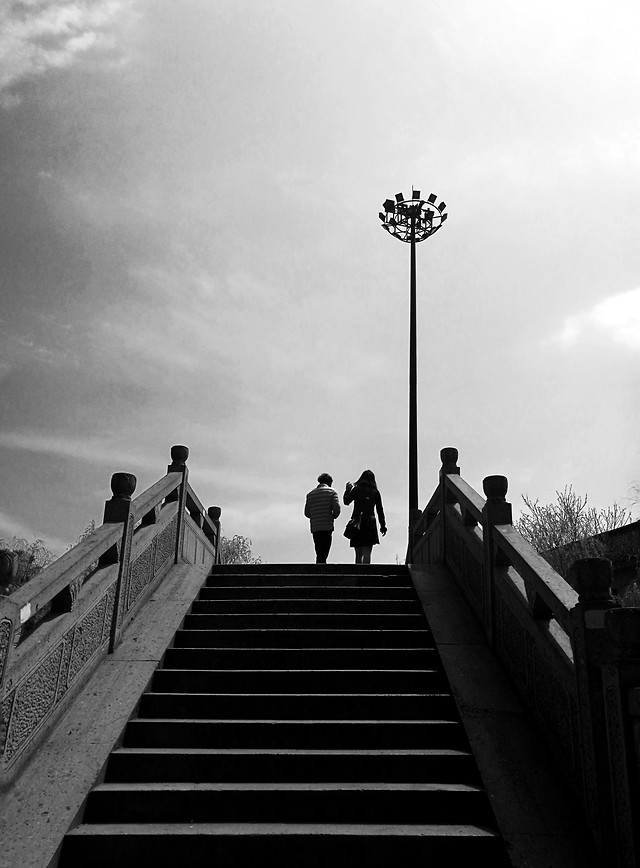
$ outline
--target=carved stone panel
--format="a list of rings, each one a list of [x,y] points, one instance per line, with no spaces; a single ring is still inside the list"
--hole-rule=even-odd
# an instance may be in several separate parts
[[[11,644],[12,622],[9,618],[2,618],[0,621],[0,687],[2,687]]]
[[[103,625],[102,642],[104,643],[109,639],[111,627],[111,623],[114,616],[114,612],[116,588],[116,582],[115,579],[105,594],[105,615]]]
[[[177,529],[177,515],[172,520],[157,537],[156,553],[154,575],[158,572],[169,558],[173,556]]]
[[[508,664],[510,669],[518,678],[524,687],[528,689],[527,659],[526,644],[526,631],[513,614],[502,598],[498,603],[497,632],[498,638],[505,660]]]
[[[577,723],[577,711],[573,697],[567,692],[549,664],[548,660],[533,646],[532,651],[533,673],[533,688],[537,712],[549,725],[549,732],[553,734],[553,740],[557,743],[562,761],[571,770],[575,770],[575,758],[574,727]]]
[[[68,688],[68,675],[72,652],[75,626],[65,633],[61,644],[62,650],[60,669],[60,675],[58,683],[56,698],[56,704],[60,701],[65,694]]]
[[[90,610],[83,617],[78,623],[75,628],[72,651],[69,666],[67,684],[71,685],[77,676],[94,654],[102,645],[103,624],[105,615],[106,600],[103,596],[100,601]]]
[[[9,762],[19,753],[21,749],[32,737],[42,722],[52,710],[55,702],[62,650],[62,644],[59,644],[27,678],[16,687],[8,728],[5,751],[5,759]]]
[[[458,576],[462,577],[462,547],[460,538],[453,530],[449,530],[446,536],[446,556],[448,566],[453,567]]]
[[[15,696],[15,692],[11,692],[5,698],[0,705],[0,757],[4,754],[7,739],[8,729],[8,722],[11,716],[13,703]]]
[[[474,558],[469,549],[466,549],[464,560],[464,578],[466,586],[476,602],[479,613],[484,614],[485,602],[483,586],[483,566],[479,561]]]
[[[126,603],[126,611],[129,611],[152,580],[154,576],[155,548],[155,539],[140,553],[131,566],[129,586],[129,591]]]

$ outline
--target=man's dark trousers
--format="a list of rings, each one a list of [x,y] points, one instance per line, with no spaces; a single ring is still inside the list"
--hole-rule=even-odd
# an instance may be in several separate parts
[[[316,552],[316,563],[326,563],[332,543],[332,531],[317,531],[312,533]]]

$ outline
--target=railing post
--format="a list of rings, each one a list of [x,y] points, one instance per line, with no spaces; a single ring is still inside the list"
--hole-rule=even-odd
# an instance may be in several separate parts
[[[458,450],[453,447],[446,447],[440,450],[441,463],[440,476],[441,501],[440,506],[440,513],[441,525],[440,529],[441,541],[441,562],[446,564],[447,560],[447,550],[446,546],[447,528],[447,516],[446,505],[454,501],[446,489],[445,479],[446,475],[453,474],[460,475],[460,469],[457,464],[458,458]]]
[[[592,830],[605,866],[631,868],[631,863],[621,860],[616,839],[608,745],[606,699],[604,694],[602,665],[610,656],[610,645],[605,629],[605,614],[617,606],[611,595],[612,567],[608,560],[601,558],[586,558],[575,561],[570,568],[570,583],[578,593],[578,602],[572,611],[574,659],[578,691],[578,709],[581,741],[580,748],[583,766],[583,790],[587,819]]]
[[[512,524],[512,505],[505,500],[508,489],[508,481],[506,477],[501,475],[494,475],[483,478],[483,489],[486,499],[482,512],[484,563],[484,575],[483,590],[485,625],[491,646],[495,647],[496,614],[495,609],[495,567],[506,563],[500,551],[496,548],[493,538],[493,530],[496,525]]]
[[[408,541],[407,553],[405,561],[408,564],[413,563],[414,555],[414,548],[416,537],[415,528],[422,515],[420,508],[410,509],[409,516]]]
[[[639,779],[640,743],[638,727],[640,680],[640,608],[612,608],[605,612],[604,620],[605,632],[610,644],[611,655],[609,661],[602,668],[604,703],[606,715],[608,764],[611,778],[612,812],[615,825],[614,834],[619,853],[618,860],[620,866],[637,866],[640,855],[640,832],[635,821],[640,807]]]
[[[11,600],[9,596],[0,595],[0,697],[4,682],[15,637],[20,632],[20,617],[19,606]],[[8,585],[17,573],[17,558],[10,550],[1,550],[0,555],[0,585]]]
[[[182,481],[178,489],[171,493],[166,499],[169,502],[174,501],[178,501],[177,523],[174,554],[174,564],[178,564],[182,549],[182,542],[187,491],[188,473],[186,462],[189,456],[189,451],[188,447],[181,445],[174,445],[171,449],[171,456],[172,462],[167,469],[167,473],[179,472],[182,473]]]
[[[212,506],[208,508],[207,513],[209,518],[216,528],[215,540],[213,540],[216,550],[214,563],[219,564],[221,555],[220,550],[220,526],[221,508],[216,506]]]
[[[0,596],[0,779],[2,779],[3,761],[9,724],[10,710],[10,704],[3,701],[4,684],[7,679],[15,634],[19,629],[20,622],[19,617],[19,608],[17,604],[12,602],[10,598],[5,596]]]
[[[118,562],[119,566],[111,622],[108,653],[112,653],[118,644],[124,612],[124,592],[128,582],[131,548],[135,516],[131,498],[137,483],[135,475],[129,473],[119,472],[112,475],[111,482],[112,498],[105,502],[103,523],[122,523],[122,536],[119,545],[111,548],[100,558],[100,562],[105,564]]]

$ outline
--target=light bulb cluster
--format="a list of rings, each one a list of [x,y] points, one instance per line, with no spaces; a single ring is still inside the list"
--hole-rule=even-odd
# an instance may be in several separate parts
[[[440,228],[448,216],[445,210],[447,206],[443,200],[438,204],[436,194],[430,193],[426,200],[422,199],[419,191],[413,189],[411,198],[405,199],[402,193],[396,193],[395,200],[387,199],[383,204],[383,211],[379,212],[379,217],[385,230],[395,237],[404,242],[421,241],[433,234]]]

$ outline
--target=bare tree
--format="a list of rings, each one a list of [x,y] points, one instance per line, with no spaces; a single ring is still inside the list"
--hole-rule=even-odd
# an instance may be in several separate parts
[[[261,557],[254,557],[251,548],[252,540],[236,533],[231,539],[223,536],[220,540],[220,564],[262,564]]]
[[[551,565],[560,574],[567,578],[569,567],[577,558],[605,556],[606,551],[602,541],[594,537],[627,524],[631,521],[631,511],[617,504],[601,509],[588,506],[588,497],[576,494],[570,484],[561,491],[556,491],[557,502],[541,505],[538,500],[533,501],[528,495],[521,496],[527,509],[513,525]]]

